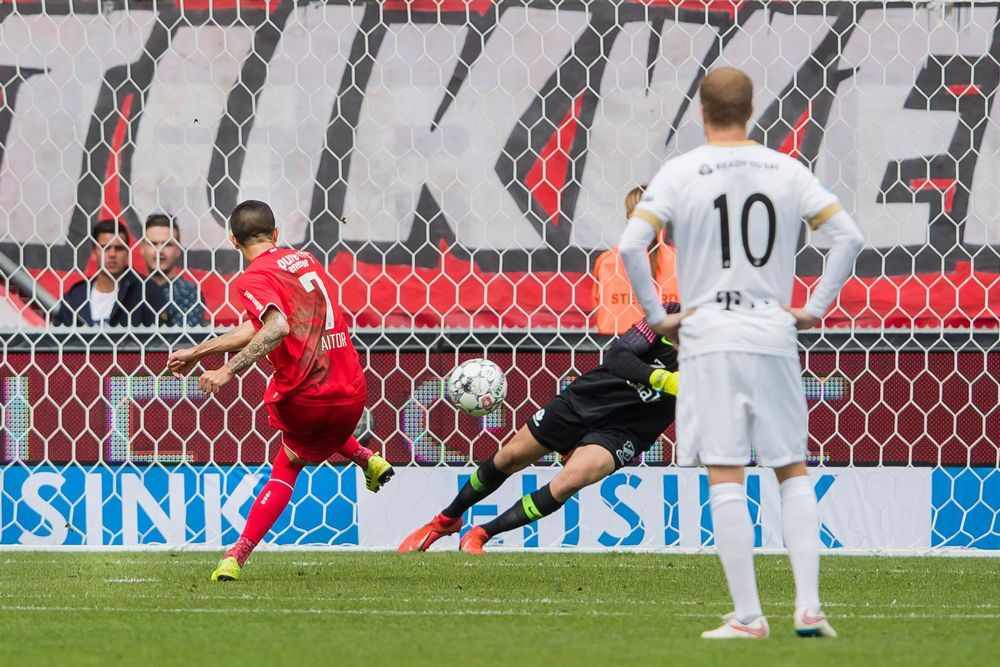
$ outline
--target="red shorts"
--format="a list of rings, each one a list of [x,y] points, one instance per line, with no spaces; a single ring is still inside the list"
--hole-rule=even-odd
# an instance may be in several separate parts
[[[352,436],[362,416],[365,404],[364,400],[347,405],[321,406],[297,404],[287,400],[267,405],[270,424],[281,431],[283,444],[293,451],[299,458],[311,462],[320,462],[339,452]]]

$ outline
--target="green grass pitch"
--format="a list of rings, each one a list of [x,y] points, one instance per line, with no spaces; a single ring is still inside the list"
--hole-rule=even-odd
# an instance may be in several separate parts
[[[208,582],[215,554],[154,552],[78,553],[0,552],[0,664],[7,665],[331,665],[573,665],[871,665],[979,665],[993,661],[1000,646],[1000,569],[991,558],[826,557],[823,562],[823,596],[832,622],[842,636],[836,640],[797,639],[791,629],[791,578],[786,559],[774,556],[757,557],[758,581],[773,635],[768,641],[710,643],[698,639],[698,632],[716,624],[729,605],[720,566],[714,556],[635,554],[492,554],[478,558],[452,553],[413,554],[308,552],[256,553],[240,582],[221,584]]]

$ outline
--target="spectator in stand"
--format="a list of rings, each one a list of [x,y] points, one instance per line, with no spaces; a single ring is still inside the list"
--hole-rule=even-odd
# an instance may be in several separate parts
[[[97,223],[92,230],[93,248],[92,253],[99,271],[91,278],[80,280],[64,294],[61,307],[52,320],[57,325],[153,326],[161,322],[165,316],[163,291],[157,284],[138,275],[130,267],[130,239],[127,227],[115,221],[108,220]]]
[[[597,331],[601,334],[620,335],[645,316],[637,303],[619,254],[619,249],[614,247],[601,254],[596,261],[594,269],[595,284],[593,294]],[[662,233],[649,248],[650,264],[663,301],[680,301],[676,278],[674,248],[664,242]],[[625,198],[626,221],[644,193],[646,186],[642,185],[632,189]]]
[[[162,213],[154,213],[146,219],[142,250],[150,279],[162,288],[166,302],[167,325],[196,327],[205,325],[205,311],[198,285],[181,275],[180,261],[183,255],[183,251],[180,245],[179,229],[174,218]]]

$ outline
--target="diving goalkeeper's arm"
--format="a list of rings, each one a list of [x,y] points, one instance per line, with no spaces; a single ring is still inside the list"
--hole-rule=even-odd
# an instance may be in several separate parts
[[[615,375],[629,381],[649,386],[655,390],[676,396],[679,376],[676,367],[669,369],[653,367],[641,358],[659,345],[664,344],[645,320],[641,320],[614,340],[605,352],[604,361],[605,368]],[[679,304],[668,302],[661,305],[667,314],[675,314],[680,312]]]

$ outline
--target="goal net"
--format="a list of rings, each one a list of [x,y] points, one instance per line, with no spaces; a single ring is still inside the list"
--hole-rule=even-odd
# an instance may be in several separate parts
[[[251,368],[214,398],[198,392],[196,378],[174,379],[163,369],[168,352],[238,323],[242,314],[229,286],[243,265],[227,239],[227,214],[241,199],[266,199],[279,217],[281,243],[311,251],[330,267],[366,366],[370,401],[359,436],[397,465],[398,477],[378,496],[366,492],[358,470],[337,460],[306,472],[269,540],[276,544],[390,547],[441,508],[480,462],[562,387],[601,360],[609,311],[620,326],[635,312],[610,252],[625,225],[623,197],[667,159],[702,142],[696,87],[708,67],[726,64],[744,68],[756,84],[751,139],[800,159],[837,195],[865,232],[866,245],[851,279],[821,329],[800,337],[810,421],[811,474],[820,503],[823,545],[832,550],[987,552],[1000,549],[1000,185],[1000,140],[993,107],[1000,81],[1000,3],[614,0],[212,0],[140,1],[0,0],[0,372],[0,546],[214,545],[234,541],[280,441],[259,407],[269,368]],[[560,514],[505,537],[506,547],[709,548],[713,540],[704,472],[675,467],[672,428],[635,464],[578,494]],[[131,238],[123,256],[140,284],[153,268],[178,261],[165,287],[179,310],[154,326],[89,326],[88,283],[98,270],[90,231],[104,219],[126,224]],[[495,360],[508,374],[510,394],[500,410],[483,418],[460,414],[442,402],[444,378],[459,361],[479,356]],[[759,547],[781,547],[779,504],[773,475],[751,467],[747,489]],[[559,463],[550,457],[519,475],[465,518],[479,523],[552,478]],[[793,300],[802,304],[824,266],[824,238],[803,232]],[[153,213],[167,214],[179,232],[176,245],[144,239],[144,222]],[[81,315],[57,324],[74,297]]]

